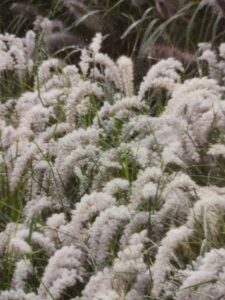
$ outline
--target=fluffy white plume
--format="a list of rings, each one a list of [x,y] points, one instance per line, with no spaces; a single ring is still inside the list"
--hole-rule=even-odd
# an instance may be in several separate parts
[[[18,80],[23,80],[23,92],[13,99],[3,93],[0,108],[0,188],[1,192],[0,245],[0,277],[8,286],[0,294],[0,299],[39,300],[72,298],[76,300],[142,300],[149,297],[199,300],[224,298],[224,238],[225,190],[224,186],[225,128],[225,111],[223,82],[225,77],[225,47],[222,43],[217,54],[209,44],[200,45],[202,54],[200,59],[208,61],[210,77],[193,78],[182,81],[180,73],[184,71],[181,63],[172,58],[162,61],[151,67],[138,88],[134,84],[133,64],[130,58],[121,55],[115,63],[107,54],[100,53],[103,36],[97,33],[88,49],[82,49],[80,61],[77,65],[68,65],[60,59],[53,58],[43,61],[34,61],[38,67],[32,84],[24,75],[32,69],[35,49],[35,34],[29,31],[25,38],[21,39],[9,34],[0,35],[0,81],[11,72],[17,76],[11,90]],[[46,34],[52,31],[56,25],[63,30],[62,23],[37,17],[36,24]],[[152,92],[166,91],[165,108],[151,101]],[[66,5],[74,11],[74,1],[67,0]]]

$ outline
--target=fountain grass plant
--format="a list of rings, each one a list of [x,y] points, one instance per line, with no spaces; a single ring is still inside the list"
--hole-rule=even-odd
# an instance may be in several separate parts
[[[186,3],[173,15],[165,19],[150,0],[145,11],[137,3],[124,1],[90,1],[84,5],[89,11],[71,23],[71,16],[61,1],[40,2],[31,1],[27,4],[36,6],[46,18],[40,20],[40,30],[35,33],[21,21],[25,16],[14,16],[10,24],[1,13],[1,29],[12,32],[0,34],[0,288],[0,300],[48,300],[138,300],[225,299],[225,257],[225,186],[224,175],[225,163],[225,109],[224,100],[225,56],[222,25],[224,21],[222,16],[196,1]],[[44,34],[54,34],[57,18],[70,27],[71,33],[90,16],[99,14],[123,25],[118,37],[125,41],[127,47],[104,52],[104,34],[97,33],[85,47],[79,49],[80,55],[74,60],[67,60],[62,51],[60,57],[48,51]],[[175,57],[157,58],[157,63],[151,65],[142,79],[135,83],[135,60],[142,55],[147,55],[149,47],[155,47],[157,43],[163,47],[169,45],[192,53],[195,66],[190,70]],[[9,8],[11,1],[3,0],[0,8]]]

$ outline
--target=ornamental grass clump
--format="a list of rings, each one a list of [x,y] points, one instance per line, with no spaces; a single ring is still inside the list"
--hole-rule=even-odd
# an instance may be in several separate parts
[[[33,32],[29,32],[24,39],[6,34],[0,37],[3,55],[0,60],[0,86],[4,79],[1,74],[11,72],[24,88],[10,96],[6,91],[1,94],[0,117],[0,299],[79,300],[200,299],[225,299],[225,267],[224,257],[225,237],[224,233],[225,223],[225,160],[225,109],[223,79],[224,44],[220,45],[219,52],[209,45],[198,53],[199,74],[203,74],[199,61],[206,60],[208,64],[208,75],[186,79],[183,64],[174,58],[163,59],[150,68],[138,86],[134,83],[135,73],[132,59],[124,55],[115,60],[102,50],[103,36],[98,32],[88,47],[81,49],[80,60],[75,64],[69,64],[64,60],[54,57],[46,59],[33,52],[38,42]],[[7,40],[12,41],[15,53],[21,54],[21,65],[14,62],[10,50],[3,47]],[[28,85],[27,74],[31,74]],[[6,55],[11,63],[6,63]],[[32,44],[27,44],[28,37]]]

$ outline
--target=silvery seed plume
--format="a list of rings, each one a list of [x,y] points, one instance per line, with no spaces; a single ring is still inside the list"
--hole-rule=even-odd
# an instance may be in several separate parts
[[[36,31],[41,31],[43,35],[43,41],[46,47],[47,51],[51,54],[55,53],[56,52],[61,49],[71,46],[77,46],[78,48],[82,48],[86,46],[85,40],[83,36],[81,34],[69,32],[67,28],[65,28],[63,23],[61,21],[57,20],[50,20],[41,16],[38,16],[35,21],[34,23]]]
[[[158,60],[162,59],[166,59],[170,57],[173,57],[181,62],[186,65],[195,62],[195,57],[193,54],[182,49],[180,49],[174,46],[167,45],[163,43],[158,43],[148,49],[146,54],[147,54],[149,59]]]
[[[163,42],[159,42],[152,46],[147,46],[143,48],[142,52],[140,52],[137,58],[136,58],[134,66],[135,70],[134,75],[135,73],[135,80],[137,83],[141,81],[143,77],[146,73],[150,66],[152,62],[156,62],[161,60],[162,59],[166,59],[170,57],[172,57],[180,61],[186,66],[188,66],[195,63],[195,55],[185,50],[181,49],[177,47],[168,45]]]
[[[216,0],[215,3],[215,7],[221,15],[225,16],[225,0]]]
[[[40,15],[38,15],[35,20],[33,24],[34,26],[34,30],[38,31],[39,32],[41,31],[44,35],[48,35],[54,32],[61,32],[65,30],[65,29],[64,25],[62,21],[55,19],[57,20],[51,20]]]
[[[86,43],[84,39],[81,35],[68,33],[69,32],[55,32],[57,33],[52,33],[48,36],[44,36],[44,42],[49,53],[54,53],[59,50],[68,47],[73,46],[77,46],[78,48],[82,48],[86,46]]]

